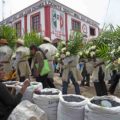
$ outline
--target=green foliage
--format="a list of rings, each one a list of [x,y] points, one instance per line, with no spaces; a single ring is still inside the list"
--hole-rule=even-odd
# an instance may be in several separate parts
[[[119,48],[120,44],[120,29],[119,25],[116,29],[111,25],[109,26],[105,29],[102,32],[93,42],[97,47],[97,57],[102,58],[105,62],[106,60],[107,66],[107,67],[109,66],[111,68],[118,68],[116,69],[120,68],[120,62],[119,64],[118,60],[120,57],[120,46]]]
[[[58,51],[55,56],[55,58],[58,62],[62,60],[60,59],[64,59],[64,58],[76,55],[78,55],[78,54],[80,50],[81,48],[82,50],[83,45],[82,40],[83,42],[83,37],[81,33],[79,32],[75,32],[69,37],[71,38],[67,41],[61,41],[58,45],[58,49],[57,47]]]
[[[100,44],[98,45],[100,46],[97,46],[96,56],[100,58],[103,58],[105,60],[111,59],[110,54],[107,53],[110,53],[110,50],[107,44],[103,43],[102,43]]]
[[[81,59],[92,59],[96,57],[96,46],[93,42],[92,40],[88,42],[83,42],[81,43],[78,55],[79,55]]]
[[[79,32],[74,32],[73,36],[70,36],[70,38],[67,44],[67,49],[70,53],[72,55],[77,55],[83,45],[82,41],[83,43],[83,35]]]
[[[6,25],[2,25],[1,27],[0,25],[0,39],[3,38],[7,40],[10,47],[13,48],[14,48],[16,42],[17,36],[16,38],[16,33],[15,29],[14,29],[11,27]]]
[[[80,58],[84,58],[86,59],[91,58],[89,59],[96,57],[101,59],[101,58],[105,61],[106,65],[107,68],[114,69],[118,69],[119,71],[120,67],[120,27],[115,28],[111,25],[110,25],[106,27],[105,28],[98,37],[89,42],[85,43],[84,44],[82,48],[79,53],[80,57]]]
[[[66,42],[64,41],[60,41],[58,44],[58,48],[57,46],[58,51],[61,51],[61,49],[66,47]]]
[[[24,36],[25,46],[30,47],[31,44],[35,44],[37,46],[41,45],[43,43],[43,39],[42,36],[41,36],[34,32],[30,32],[32,33],[26,33]]]

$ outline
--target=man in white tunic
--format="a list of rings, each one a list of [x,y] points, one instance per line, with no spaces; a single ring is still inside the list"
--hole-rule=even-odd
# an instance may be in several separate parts
[[[79,57],[77,56],[69,56],[71,57],[64,58],[63,61],[63,72],[62,76],[63,86],[62,92],[63,94],[67,94],[68,84],[69,79],[71,79],[73,84],[75,88],[75,92],[76,94],[80,94],[80,90],[78,82],[78,80],[81,80],[82,79],[80,71],[77,69],[78,61],[79,61]]]
[[[26,79],[24,78],[29,78],[31,74],[31,72],[30,67],[28,62],[28,58],[30,54],[30,52],[29,48],[25,47],[24,44],[24,40],[20,39],[18,39],[16,43],[17,47],[16,52],[16,59],[14,64],[14,68],[15,66],[16,68],[18,79],[21,83],[22,82]]]
[[[12,69],[10,62],[13,51],[12,50],[8,45],[8,43],[6,39],[0,39],[0,64],[4,65],[3,66],[3,71],[4,71],[6,75],[10,73]]]
[[[50,69],[51,71],[49,73],[47,78],[50,80],[48,80],[50,83],[51,87],[55,87],[54,86],[52,83],[54,80],[53,81],[54,77],[54,67],[53,62],[55,53],[57,52],[57,48],[53,45],[52,44],[50,38],[46,37],[44,37],[43,40],[44,43],[38,47],[45,53],[45,55],[49,63]]]

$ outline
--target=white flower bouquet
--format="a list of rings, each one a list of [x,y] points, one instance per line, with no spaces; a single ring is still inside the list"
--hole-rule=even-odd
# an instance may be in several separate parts
[[[61,60],[65,63],[63,64],[67,64],[75,59],[75,56],[79,54],[80,49],[82,45],[82,42],[83,38],[82,34],[78,32],[74,32],[73,36],[72,37],[71,35],[69,40],[65,42],[63,41],[59,43],[58,47],[58,51],[55,56],[55,58],[59,61]]]

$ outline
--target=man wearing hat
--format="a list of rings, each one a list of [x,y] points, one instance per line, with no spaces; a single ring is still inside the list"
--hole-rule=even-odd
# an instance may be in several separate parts
[[[6,39],[0,39],[0,46],[4,45],[8,45],[8,43]]]
[[[51,41],[50,38],[46,37],[44,37],[43,40],[44,43],[43,44],[39,46],[44,53],[45,53],[46,57],[48,60],[50,66],[50,70],[51,70],[49,74],[48,75],[48,80],[50,83],[51,87],[55,87],[53,83],[51,82],[53,82],[54,72],[54,67],[53,63],[54,57],[55,52],[57,52],[57,49],[54,45],[53,46]],[[54,54],[52,53],[54,50]]]
[[[10,62],[13,51],[12,50],[8,45],[8,43],[6,39],[0,39],[0,64],[4,65],[3,66],[3,69],[6,75],[9,74],[12,69]]]
[[[24,40],[20,39],[18,39],[16,43],[16,48],[17,46],[16,53],[16,58],[15,62],[13,66],[15,67],[13,68],[16,68],[18,80],[21,82],[22,82],[26,79],[24,78],[29,78],[29,77],[31,74],[30,66],[29,65],[28,60],[30,53],[30,52],[29,48],[25,47],[24,44]]]
[[[43,40],[44,43],[52,43],[49,37],[44,37]]]

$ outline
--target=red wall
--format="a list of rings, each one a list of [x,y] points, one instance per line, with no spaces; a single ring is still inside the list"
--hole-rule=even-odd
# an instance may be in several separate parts
[[[51,22],[50,17],[50,6],[46,6],[44,7],[45,17],[45,36],[51,38],[51,23],[50,20]]]

